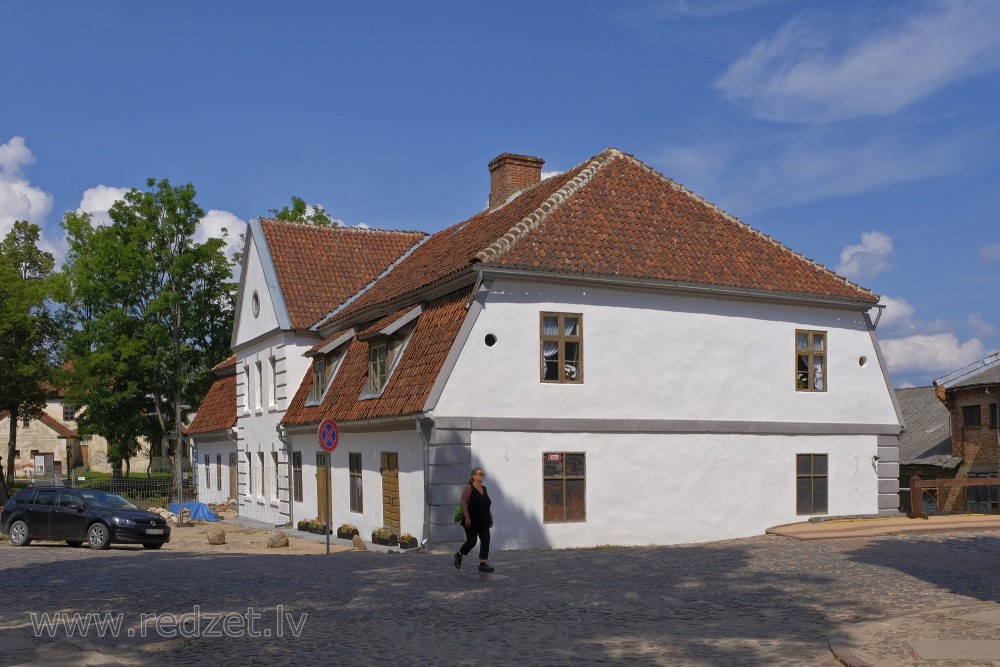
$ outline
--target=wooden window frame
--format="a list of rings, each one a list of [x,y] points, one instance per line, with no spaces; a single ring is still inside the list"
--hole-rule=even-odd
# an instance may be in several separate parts
[[[389,335],[382,335],[369,341],[368,360],[368,376],[360,399],[377,398],[385,391],[408,345],[416,324],[415,320],[397,331]],[[382,359],[377,357],[381,354]]]
[[[586,502],[586,453],[565,451],[554,452],[548,451],[542,453],[542,472],[543,502],[542,515],[544,524],[586,523],[587,519]],[[546,510],[545,487],[551,482],[562,482],[562,519],[555,519],[548,516]],[[583,500],[582,515],[578,517],[568,517],[567,488],[566,481],[577,482],[582,482],[582,490]],[[581,456],[583,463],[583,475],[568,475],[566,469],[566,456]],[[563,472],[556,475],[546,473],[546,464],[552,462],[552,456],[560,456],[563,464]]]
[[[359,513],[363,514],[363,458],[360,452],[349,452],[349,483],[350,511],[354,513]]]
[[[794,376],[795,390],[799,392],[818,393],[827,392],[829,384],[828,362],[829,352],[829,339],[826,331],[796,329],[793,341],[794,355]],[[817,357],[822,359],[821,377],[822,387],[816,389],[815,368],[814,362]],[[814,349],[814,336],[821,336],[823,341],[822,351],[818,352]],[[798,347],[799,336],[807,336],[806,348],[803,352]],[[806,357],[807,371],[802,371],[799,367],[800,357]]]
[[[64,404],[62,405],[63,419],[61,419],[65,422],[74,421],[76,420],[76,408],[70,405]]]
[[[302,451],[293,451],[292,456],[292,466],[293,470],[292,481],[293,501],[303,503]]]
[[[796,516],[826,515],[829,511],[829,455],[825,453],[797,453],[795,461],[796,483]],[[809,500],[809,511],[804,512],[800,511],[801,502],[799,481],[803,479],[810,479]],[[818,511],[816,479],[825,479],[825,485],[823,503],[823,509]],[[801,473],[799,464],[802,457],[809,457],[809,472]],[[822,457],[824,472],[818,474],[816,465],[817,457]]]
[[[222,491],[222,481],[223,477],[222,472],[222,455],[217,453],[216,458],[217,482],[217,489],[215,490]]]
[[[998,410],[1000,410],[1000,407],[996,402],[988,404],[988,412],[989,428],[994,429],[998,428]]]
[[[550,384],[584,384],[583,313],[541,312],[539,319],[540,358],[539,377],[541,383]],[[557,379],[545,379],[546,364],[545,347],[546,343],[555,343],[557,347]],[[566,370],[568,365],[566,357],[566,343],[577,343],[579,352],[575,378],[567,377]],[[557,317],[557,334],[545,334],[545,318]],[[577,320],[577,333],[573,335],[566,335],[564,321],[568,318],[573,318]]]
[[[211,472],[210,455],[205,453],[204,457],[204,461],[205,473],[204,477],[205,483],[205,488],[210,491],[211,487]]]
[[[982,412],[981,405],[977,404],[975,405],[968,405],[962,406],[962,424],[963,428],[982,428]],[[975,415],[975,418],[970,421],[970,416]]]

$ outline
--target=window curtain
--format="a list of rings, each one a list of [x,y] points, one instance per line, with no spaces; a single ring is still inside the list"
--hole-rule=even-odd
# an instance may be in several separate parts
[[[824,357],[813,357],[813,364],[814,386],[815,390],[824,390]]]

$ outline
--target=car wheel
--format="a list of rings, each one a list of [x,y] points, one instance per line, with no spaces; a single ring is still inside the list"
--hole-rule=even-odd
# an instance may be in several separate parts
[[[9,528],[9,536],[12,545],[17,547],[30,545],[31,541],[29,534],[27,524],[21,520],[13,521]]]
[[[163,543],[143,543],[143,547],[146,549],[150,549],[153,550],[161,548],[163,545]]]
[[[103,523],[94,523],[89,529],[87,535],[89,545],[91,549],[98,550],[103,550],[109,548],[111,541],[111,535],[109,529]]]
[[[83,542],[82,541],[72,540],[67,540],[67,545],[74,548],[79,547],[81,546]]]

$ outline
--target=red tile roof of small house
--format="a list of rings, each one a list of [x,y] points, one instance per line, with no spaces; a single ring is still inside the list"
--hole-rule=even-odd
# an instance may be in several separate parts
[[[326,227],[267,219],[261,219],[261,225],[293,329],[306,329],[365,287],[426,236],[425,232],[384,230],[349,227]]]
[[[205,433],[228,429],[235,426],[237,417],[237,374],[228,374],[216,378],[200,405],[197,414],[187,429],[187,433],[192,434]]]

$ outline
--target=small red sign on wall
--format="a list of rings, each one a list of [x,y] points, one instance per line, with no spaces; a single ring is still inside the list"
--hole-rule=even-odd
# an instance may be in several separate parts
[[[547,456],[547,460],[550,461],[561,461],[562,457],[562,455],[558,453],[553,453],[555,454],[548,454]]]

